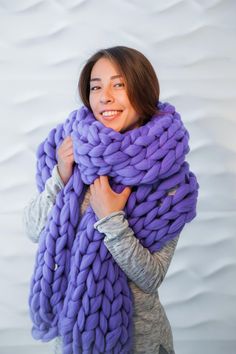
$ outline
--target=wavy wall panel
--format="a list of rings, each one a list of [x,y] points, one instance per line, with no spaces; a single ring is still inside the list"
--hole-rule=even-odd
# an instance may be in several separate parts
[[[27,305],[29,281],[32,271],[36,246],[26,239],[22,224],[22,209],[36,190],[34,182],[36,148],[50,129],[65,119],[68,113],[80,105],[76,90],[78,76],[85,59],[98,48],[121,44],[139,49],[151,60],[159,77],[161,86],[161,100],[172,102],[180,113],[191,135],[188,159],[201,185],[198,208],[198,218],[183,231],[174,257],[165,280],[160,289],[160,295],[172,326],[177,354],[236,354],[236,289],[234,282],[236,273],[235,200],[236,169],[235,118],[236,105],[235,40],[235,21],[236,3],[232,0],[192,0],[144,1],[136,0],[110,1],[74,0],[62,1],[30,0],[14,1],[0,0],[0,93],[1,101],[0,132],[0,223],[1,227],[0,270],[1,283],[0,302],[0,354],[28,354],[53,353],[53,344],[42,344],[32,340],[30,333],[31,326]]]

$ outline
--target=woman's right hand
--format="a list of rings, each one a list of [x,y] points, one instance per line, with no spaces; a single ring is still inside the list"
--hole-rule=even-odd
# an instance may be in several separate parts
[[[73,149],[73,145],[71,136],[67,136],[64,140],[60,146],[57,151],[58,169],[58,171],[63,182],[65,186],[71,176],[73,171],[74,158]]]

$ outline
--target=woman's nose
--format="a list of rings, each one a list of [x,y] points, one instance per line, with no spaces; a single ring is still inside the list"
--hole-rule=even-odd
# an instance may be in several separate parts
[[[107,88],[105,91],[104,89],[101,93],[100,100],[101,103],[103,103],[113,102],[114,99],[111,93]]]

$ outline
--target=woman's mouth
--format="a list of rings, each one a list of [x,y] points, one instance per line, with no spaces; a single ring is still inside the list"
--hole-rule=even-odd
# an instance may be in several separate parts
[[[113,120],[114,119],[118,117],[122,112],[122,110],[111,110],[107,111],[103,111],[101,114],[102,118],[107,121]]]

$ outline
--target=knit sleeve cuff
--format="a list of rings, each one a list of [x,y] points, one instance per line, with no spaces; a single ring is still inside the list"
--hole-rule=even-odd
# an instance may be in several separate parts
[[[118,235],[123,234],[124,230],[128,228],[128,223],[126,219],[125,218],[125,213],[123,210],[121,211],[114,212],[103,218],[99,220],[94,224],[94,228],[98,230],[100,232],[105,234],[107,239],[111,239],[118,236]]]
[[[61,189],[65,187],[65,186],[62,180],[58,170],[58,165],[56,164],[53,169],[52,172],[52,178],[55,184],[57,184],[60,188]]]

